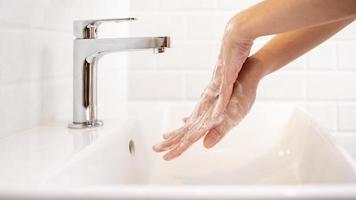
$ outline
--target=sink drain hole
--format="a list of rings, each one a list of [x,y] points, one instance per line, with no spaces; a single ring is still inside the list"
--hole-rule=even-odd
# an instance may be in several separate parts
[[[129,152],[133,157],[135,154],[135,145],[133,140],[130,140],[129,143]]]

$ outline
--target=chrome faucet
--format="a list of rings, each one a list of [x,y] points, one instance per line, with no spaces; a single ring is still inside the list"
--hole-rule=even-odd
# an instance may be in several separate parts
[[[105,22],[119,22],[137,20],[134,18],[121,18],[119,19],[108,19],[92,20],[74,21],[74,34],[76,38],[74,41],[73,74],[73,122],[67,127],[76,129],[97,127],[103,125],[102,121],[97,119],[97,64],[100,58],[105,55],[112,52],[145,49],[152,49],[157,53],[163,53],[165,49],[170,47],[170,38],[166,36],[162,37],[148,37],[126,38],[109,38],[97,39],[97,32],[99,25]]]

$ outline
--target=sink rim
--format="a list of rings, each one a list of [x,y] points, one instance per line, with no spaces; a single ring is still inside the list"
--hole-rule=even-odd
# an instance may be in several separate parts
[[[123,199],[134,199],[141,198],[150,199],[159,198],[190,199],[217,199],[223,197],[226,199],[295,199],[303,198],[314,199],[328,199],[332,198],[343,199],[356,199],[356,184],[344,185],[337,184],[339,185],[314,185],[292,186],[262,186],[258,185],[244,186],[225,186],[219,185],[199,186],[193,185],[175,186],[153,185],[148,185],[144,186],[140,185],[128,185],[106,186],[87,186],[83,188],[53,188],[29,189],[6,189],[8,190],[0,189],[0,199],[19,198],[26,198],[30,199],[37,198],[65,198],[106,199],[112,199],[113,197]]]

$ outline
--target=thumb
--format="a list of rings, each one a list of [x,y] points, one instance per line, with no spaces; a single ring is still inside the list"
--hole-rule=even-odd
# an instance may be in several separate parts
[[[203,141],[204,147],[208,149],[213,147],[214,146],[223,138],[223,134],[216,129],[214,128],[215,129],[211,129],[206,135],[204,139],[204,143]]]
[[[236,121],[233,120],[228,116],[224,118],[223,122],[214,128],[209,130],[204,139],[204,144],[205,148],[211,148],[216,145],[219,141],[221,141],[224,136],[234,127],[237,125]]]

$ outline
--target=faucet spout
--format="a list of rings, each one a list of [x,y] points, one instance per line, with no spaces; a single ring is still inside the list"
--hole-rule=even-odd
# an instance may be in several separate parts
[[[164,36],[162,37],[148,37],[126,38],[116,38],[94,39],[79,39],[74,41],[74,51],[81,57],[90,58],[91,56],[95,56],[115,52],[121,51],[140,50],[149,49],[158,50],[163,50],[166,48],[170,48],[170,37]]]

